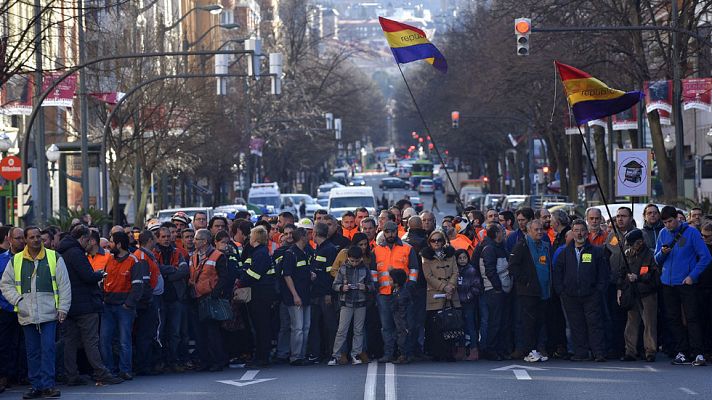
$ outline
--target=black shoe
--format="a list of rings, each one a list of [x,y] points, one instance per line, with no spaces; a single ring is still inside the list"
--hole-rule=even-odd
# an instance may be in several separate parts
[[[273,362],[276,364],[289,364],[289,358],[282,358],[278,357],[273,360]],[[258,361],[253,361],[252,364],[257,364],[260,362]],[[247,364],[250,365],[250,363]]]
[[[603,355],[597,355],[594,357],[594,361],[597,362],[606,362],[607,360],[607,358]]]
[[[656,356],[652,354],[648,355],[647,355],[645,359],[647,363],[648,362],[655,362],[656,360]]]
[[[296,359],[290,362],[291,367],[292,366],[304,366],[309,364],[303,359]]]
[[[117,376],[125,381],[129,381],[133,379],[133,376],[129,373],[125,372],[122,372]]]
[[[583,356],[575,355],[571,357],[570,360],[576,362],[589,361],[592,359],[588,356]]]
[[[67,383],[66,381],[67,386],[83,386],[88,384],[88,381],[87,381],[81,377],[77,376],[77,377],[67,379]]]
[[[490,361],[502,361],[502,359],[500,355],[496,353],[490,352],[484,352],[484,354],[482,354],[482,357]]]
[[[57,398],[61,397],[61,392],[55,388],[50,388],[52,389],[46,389],[42,391],[42,398]]]
[[[636,361],[637,359],[636,357],[629,354],[625,354],[624,356],[620,358],[620,361],[628,362],[632,361]]]
[[[214,365],[210,367],[208,371],[211,372],[219,372],[223,371],[223,367],[219,365]]]
[[[43,396],[43,391],[32,388],[29,391],[24,393],[22,398],[25,399],[35,399],[42,398]]]
[[[508,353],[502,353],[497,356],[501,359],[499,360],[512,360],[512,356]]]
[[[112,385],[119,384],[125,381],[124,380],[124,379],[109,374],[107,376],[97,379],[96,382],[97,385]]]

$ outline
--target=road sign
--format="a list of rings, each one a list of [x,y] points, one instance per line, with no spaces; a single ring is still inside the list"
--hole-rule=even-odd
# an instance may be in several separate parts
[[[8,181],[14,181],[20,179],[22,176],[22,162],[19,157],[10,155],[3,158],[0,162],[0,176]]]
[[[650,149],[616,149],[616,196],[651,196],[651,174],[652,154]]]

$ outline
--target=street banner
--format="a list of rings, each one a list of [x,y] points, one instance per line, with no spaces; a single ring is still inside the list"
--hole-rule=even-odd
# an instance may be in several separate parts
[[[77,78],[76,73],[67,77],[52,90],[42,103],[42,107],[49,107],[53,106],[62,107],[72,107],[73,100],[76,89]],[[44,73],[43,78],[43,83],[42,90],[45,91],[65,73],[60,71]]]
[[[651,195],[651,178],[652,156],[650,149],[616,149],[616,197],[632,196],[637,197],[646,197]]]
[[[574,116],[570,113],[569,108],[566,108],[565,112],[564,113],[564,122],[565,134],[568,135],[574,135],[578,134],[578,129],[574,120]]]
[[[638,129],[637,106],[634,106],[629,109],[614,115],[612,121],[614,131],[619,130],[633,130]]]
[[[645,84],[646,112],[649,113],[655,110],[662,110],[672,113],[672,83],[668,80],[662,80],[660,81],[646,81]]]
[[[712,78],[691,78],[682,80],[682,94],[683,110],[698,109],[709,112],[712,111]]]
[[[591,127],[598,126],[603,128],[605,133],[607,133],[608,127],[607,121],[604,119],[597,119],[588,122],[588,126]]]
[[[262,156],[262,148],[265,142],[265,140],[261,138],[252,137],[250,140],[249,146],[250,150],[250,153],[256,155],[260,157]]]
[[[93,93],[88,93],[89,96],[101,102],[106,103],[110,105],[116,105],[118,101],[120,101],[122,97],[126,94],[122,92],[97,92]]]
[[[33,84],[34,80],[32,74],[19,74],[11,77],[5,84],[0,91],[0,115],[30,115],[32,111],[32,100],[34,88]]]
[[[663,110],[658,110],[661,125],[672,125],[671,114],[671,112]]]

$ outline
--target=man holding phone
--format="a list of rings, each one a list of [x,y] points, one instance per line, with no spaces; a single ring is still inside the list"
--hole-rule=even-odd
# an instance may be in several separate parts
[[[703,346],[703,338],[696,297],[696,284],[701,273],[705,270],[712,259],[710,253],[697,229],[690,229],[688,223],[679,221],[677,217],[677,210],[671,206],[665,206],[661,211],[661,219],[665,228],[661,231],[656,243],[655,258],[657,264],[662,266],[661,281],[663,285],[663,296],[666,317],[677,348],[678,353],[672,363],[676,365],[691,364],[695,366],[706,366],[706,360],[702,354]],[[686,329],[683,323],[682,311],[687,322]],[[695,356],[694,361],[690,362],[688,356]]]

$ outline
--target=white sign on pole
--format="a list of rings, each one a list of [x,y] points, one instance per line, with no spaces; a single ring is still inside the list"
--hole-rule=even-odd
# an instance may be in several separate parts
[[[622,196],[647,197],[651,195],[651,178],[652,156],[650,149],[616,149],[616,196]]]

